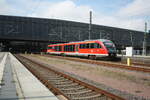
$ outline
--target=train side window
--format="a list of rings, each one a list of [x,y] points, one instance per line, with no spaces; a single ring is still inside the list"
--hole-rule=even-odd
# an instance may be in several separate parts
[[[71,51],[71,45],[68,45],[68,51]]]
[[[68,46],[66,45],[65,47],[65,51],[68,51]]]
[[[80,44],[79,48],[82,49],[83,48],[83,44]]]
[[[76,44],[75,48],[77,49],[74,51],[79,51],[79,48],[77,48],[81,45],[77,44]]]
[[[68,45],[68,51],[71,51],[71,45]]]
[[[58,51],[62,51],[62,47],[60,46],[58,46]]]
[[[80,44],[80,49],[83,49],[90,48],[90,44],[88,43],[86,44]]]
[[[95,48],[95,43],[90,43],[90,48]]]
[[[57,46],[54,46],[55,51],[57,51]]]
[[[54,49],[52,47],[48,47],[48,49]]]
[[[68,51],[68,45],[66,45],[66,51]]]
[[[100,44],[96,43],[95,44],[95,48],[101,48]]]
[[[67,48],[68,50],[68,46],[66,44],[65,48],[66,46],[66,51],[68,51]]]
[[[64,47],[64,51],[66,51],[66,44]]]
[[[90,46],[88,42],[86,45],[86,48],[90,48],[88,47]]]
[[[75,45],[72,45],[72,50],[70,51],[75,51]]]
[[[71,51],[69,52],[74,51],[75,51],[75,45],[68,45],[64,46],[64,51]]]
[[[56,46],[54,47],[55,51],[60,51],[60,46]]]
[[[67,45],[67,51],[69,51],[69,45]]]
[[[84,48],[86,49],[88,47],[87,44],[84,44]]]
[[[68,44],[66,47],[66,51],[69,51]]]
[[[83,46],[82,47],[83,49],[86,48],[86,44],[82,44]]]
[[[80,44],[80,49],[82,49],[86,46],[83,46],[86,44]]]
[[[69,51],[75,51],[75,45],[70,45],[70,47]]]
[[[79,46],[80,50],[82,48],[82,44],[80,44]]]

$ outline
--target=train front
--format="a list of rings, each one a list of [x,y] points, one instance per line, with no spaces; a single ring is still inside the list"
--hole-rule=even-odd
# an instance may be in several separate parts
[[[103,40],[103,43],[108,52],[108,55],[111,57],[116,57],[116,48],[113,42],[109,40],[105,40],[104,42]]]

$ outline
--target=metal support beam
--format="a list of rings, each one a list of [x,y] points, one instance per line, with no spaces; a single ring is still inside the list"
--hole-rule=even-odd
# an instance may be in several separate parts
[[[147,23],[145,21],[145,31],[144,35],[143,48],[143,55],[146,55],[146,41],[147,29]]]
[[[90,11],[90,17],[89,30],[89,41],[91,38],[91,31],[92,19],[92,11]]]

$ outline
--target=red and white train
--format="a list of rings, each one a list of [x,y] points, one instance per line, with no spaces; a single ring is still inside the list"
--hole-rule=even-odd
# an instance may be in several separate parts
[[[109,40],[103,39],[99,39],[97,40],[88,40],[76,42],[72,42],[59,44],[54,44],[48,45],[47,52],[48,53],[52,54],[65,55],[80,56],[86,56],[90,58],[95,59],[97,57],[111,56],[112,57],[116,56],[116,48],[113,42]]]

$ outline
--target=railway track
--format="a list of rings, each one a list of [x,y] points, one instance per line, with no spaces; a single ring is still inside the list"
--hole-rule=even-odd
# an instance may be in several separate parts
[[[19,55],[15,55],[18,60],[23,64],[43,83],[56,95],[62,95],[68,100],[125,100],[124,98],[117,96],[108,92],[95,87],[89,84],[76,79],[63,73],[59,72],[55,70],[40,64],[32,60]]]
[[[146,64],[141,62],[142,63],[134,62],[131,64],[142,66],[146,66],[150,67],[150,64]]]
[[[59,58],[68,60],[82,62],[92,64],[102,65],[108,67],[120,68],[134,71],[143,72],[150,73],[150,68],[145,68],[132,66],[128,66],[124,64],[121,64],[120,62],[120,64],[108,62],[102,61],[93,60],[87,59],[82,59],[70,57],[65,57],[57,56],[45,55],[43,56],[50,57]],[[142,63],[141,65],[143,65]]]
[[[142,58],[144,59],[138,58],[131,58],[132,64],[135,66],[139,66],[150,67],[150,59],[148,59]],[[125,64],[126,63],[126,59],[123,59],[122,63]]]
[[[139,62],[132,61],[132,65],[135,66],[141,66],[146,67],[150,67],[150,64],[143,63],[139,61]],[[126,62],[122,62],[122,64],[126,64]]]

